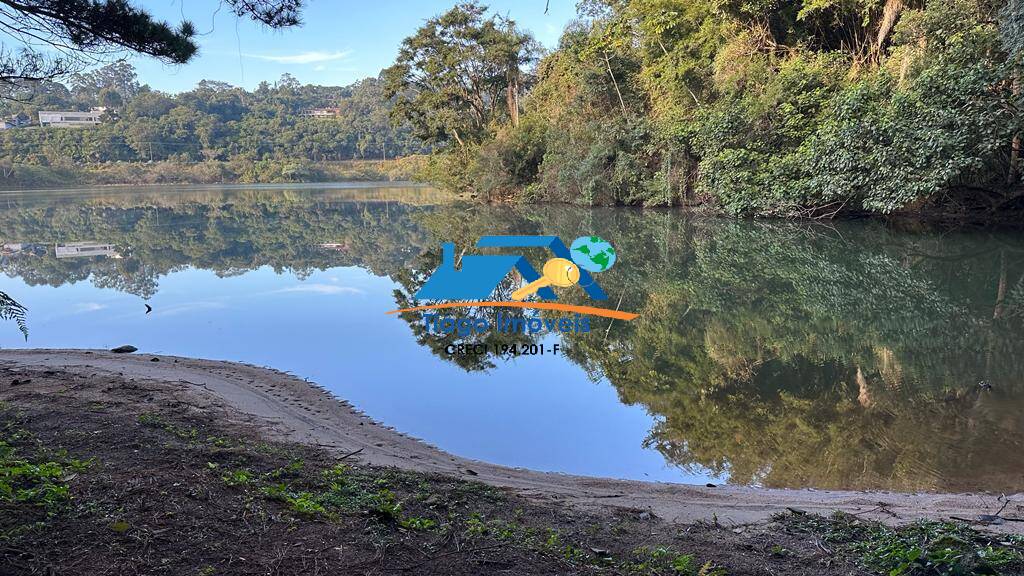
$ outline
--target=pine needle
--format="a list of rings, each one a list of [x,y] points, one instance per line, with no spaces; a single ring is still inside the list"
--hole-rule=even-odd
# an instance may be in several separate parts
[[[26,320],[27,309],[4,293],[0,291],[0,320],[12,320],[15,322],[27,341],[28,337],[28,330]]]

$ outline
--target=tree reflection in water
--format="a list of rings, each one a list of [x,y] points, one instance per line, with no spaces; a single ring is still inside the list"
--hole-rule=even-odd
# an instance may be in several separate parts
[[[358,266],[396,281],[395,307],[414,305],[412,296],[439,263],[442,240],[469,249],[484,234],[599,235],[613,242],[620,257],[614,269],[597,277],[612,299],[604,304],[641,314],[633,323],[592,318],[592,332],[563,336],[563,353],[595,379],[610,382],[624,403],[641,405],[658,419],[646,442],[679,466],[703,466],[743,484],[791,487],[1015,491],[1024,487],[1024,240],[1012,233],[900,231],[878,223],[806,224],[693,219],[671,212],[540,206],[522,208],[443,204],[417,190],[392,190],[360,195],[345,191],[243,191],[93,195],[85,201],[48,200],[10,201],[0,209],[0,240],[7,245],[0,268],[32,285],[59,286],[84,280],[147,298],[158,292],[160,277],[189,265],[231,276],[264,266],[301,275],[337,266]],[[426,334],[419,314],[405,314],[416,340],[439,357],[467,370],[484,371],[499,367],[504,358],[443,353],[447,344],[477,342],[481,338]],[[56,258],[54,244],[96,240],[115,245],[118,257]],[[534,336],[493,332],[481,336],[486,343],[528,343]],[[573,304],[592,304],[579,289],[568,289],[559,297]],[[459,311],[493,321],[493,309]],[[498,289],[505,298],[517,285],[511,277]],[[546,254],[526,253],[538,265]]]

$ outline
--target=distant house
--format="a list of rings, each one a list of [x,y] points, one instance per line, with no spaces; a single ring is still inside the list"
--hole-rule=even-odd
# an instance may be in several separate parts
[[[340,116],[341,112],[339,108],[316,108],[305,112],[302,116],[316,118],[331,118]]]
[[[102,256],[116,258],[120,258],[120,256],[116,251],[116,247],[112,244],[104,244],[92,242],[76,242],[78,243],[59,244],[55,246],[55,256],[59,259],[81,257]]]
[[[105,108],[94,108],[87,112],[71,111],[39,111],[39,122],[41,126],[71,127],[90,126],[95,126],[102,122],[101,118],[106,110]]]

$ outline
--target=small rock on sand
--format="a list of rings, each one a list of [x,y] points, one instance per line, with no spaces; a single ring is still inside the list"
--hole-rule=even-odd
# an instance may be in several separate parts
[[[125,346],[120,346],[116,348],[111,349],[111,352],[121,354],[135,353],[138,349],[136,347],[129,345],[123,345]]]

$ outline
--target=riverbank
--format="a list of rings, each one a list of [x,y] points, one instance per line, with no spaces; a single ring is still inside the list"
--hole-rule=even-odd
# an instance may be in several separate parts
[[[514,205],[586,206],[626,208],[638,210],[677,210],[684,214],[705,217],[732,219],[738,217],[710,199],[698,200],[667,206],[646,206],[642,203],[604,202],[587,203],[564,197],[536,197],[521,189],[504,189],[499,192],[455,185],[439,171],[440,156],[420,155],[388,160],[358,160],[319,162],[278,160],[256,161],[231,160],[184,163],[168,161],[147,163],[123,162],[59,166],[17,165],[0,171],[0,192],[48,192],[80,188],[162,186],[245,185],[301,185],[382,182],[412,182],[436,188],[447,197],[475,203],[501,206]],[[1022,226],[1024,210],[999,201],[999,205],[920,203],[886,214],[863,211],[808,210],[758,217],[775,220],[822,221],[875,219],[905,228],[932,226],[940,228],[969,228],[994,226],[1017,229]],[[1024,198],[1023,188],[1012,193],[1012,199]]]
[[[7,191],[114,185],[142,185],[169,184],[173,185],[319,183],[354,181],[408,181],[416,177],[425,160],[421,155],[389,160],[358,160],[313,162],[304,160],[242,160],[190,162],[186,163],[170,161],[148,162],[116,162],[47,166],[20,164],[6,166],[0,173],[0,190]]]
[[[311,383],[268,369],[229,363],[150,355],[127,356],[87,351],[0,351],[0,398],[4,403],[5,445],[65,461],[47,480],[71,494],[73,515],[37,510],[32,514],[49,527],[39,533],[24,521],[30,514],[0,514],[10,546],[2,553],[25,573],[68,557],[81,557],[80,574],[102,563],[142,571],[165,556],[177,572],[214,568],[207,573],[251,573],[275,564],[287,574],[345,567],[355,572],[476,573],[491,568],[523,573],[614,571],[652,573],[690,562],[694,573],[708,561],[732,574],[761,574],[767,566],[776,574],[847,574],[864,560],[844,538],[865,539],[871,534],[900,534],[873,523],[900,524],[926,519],[941,521],[998,513],[1011,518],[1021,513],[1013,495],[1009,504],[995,495],[892,494],[688,486],[585,478],[512,469],[458,458],[380,425]],[[995,536],[1012,547],[1005,553],[1019,559],[1019,536]],[[990,529],[1018,533],[1023,523],[1005,522]],[[57,486],[50,493],[57,511],[62,490]],[[839,510],[842,525],[824,518]]]

